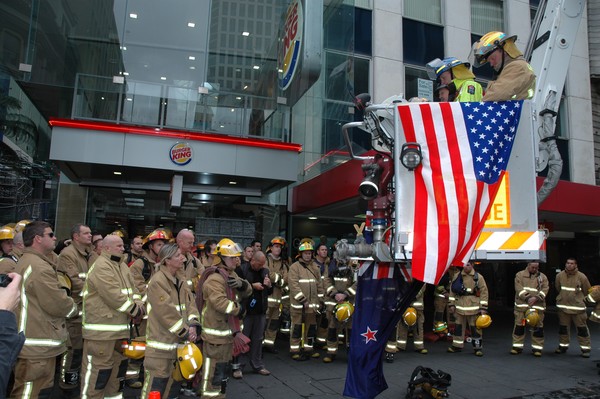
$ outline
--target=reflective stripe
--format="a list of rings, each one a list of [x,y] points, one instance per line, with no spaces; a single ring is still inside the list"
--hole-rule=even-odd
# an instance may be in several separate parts
[[[210,372],[212,367],[211,368],[212,359],[207,357],[205,359],[205,363],[203,372],[202,387],[202,392],[200,392],[204,395],[210,395],[207,391],[208,387],[209,379]]]
[[[342,282],[347,282],[348,280],[348,278],[344,278],[334,277],[334,281],[339,282],[337,281]]]
[[[220,330],[207,328],[203,328],[202,331],[203,331],[210,335],[222,337],[228,336],[233,334],[232,333],[230,329],[224,330]]]
[[[397,340],[396,342],[399,344],[404,345],[408,342],[405,340]]]
[[[87,278],[87,273],[82,273],[84,272],[80,273],[79,272],[78,276],[80,279],[84,279]]]
[[[300,348],[300,346],[298,345],[290,345],[290,350],[299,350]]]
[[[568,291],[572,292],[575,292],[576,290],[576,288],[563,286],[559,288],[562,290]]]
[[[294,297],[294,299],[299,300],[304,297],[304,295],[301,291],[300,293],[297,293]]]
[[[561,305],[557,304],[557,307],[563,309],[570,310],[574,310],[583,311],[586,309],[585,307],[575,306]]]
[[[524,346],[524,344],[522,343],[513,343],[513,347],[518,348],[523,348]]]
[[[142,298],[140,294],[133,294],[132,298],[135,300],[141,300]]]
[[[394,344],[387,344],[386,347],[386,349],[390,349],[392,350],[396,349],[396,345]]]
[[[329,286],[327,289],[327,291],[326,291],[328,295],[335,289],[333,286]]]
[[[144,302],[147,302],[147,295],[145,295],[140,299]]]
[[[591,294],[589,294],[586,296],[586,300],[591,303],[596,303],[596,302],[593,298]]]
[[[337,303],[333,301],[325,301],[325,305],[330,306],[335,306]]]
[[[536,345],[532,344],[532,349],[540,350],[540,352],[543,348],[544,347],[540,345]]]
[[[303,307],[303,305],[302,304],[298,305],[294,304],[291,304],[292,307],[296,309],[302,309]]]
[[[589,350],[587,351],[591,350],[591,346],[586,346],[582,345],[579,347],[583,350]]]
[[[173,344],[163,343],[156,341],[148,340],[146,344],[146,347],[153,348],[161,350],[172,350],[177,349],[177,343]]]
[[[468,307],[456,306],[456,309],[459,310],[469,311],[474,310],[478,310],[481,308],[478,306],[470,306]]]
[[[225,314],[231,314],[235,309],[235,302],[231,301],[229,301],[228,305],[225,311]]]
[[[538,295],[542,298],[540,299],[545,299],[546,295],[544,292],[540,291],[539,291]]]
[[[307,283],[316,282],[316,280],[311,278],[309,279],[298,279],[299,283]]]
[[[186,305],[184,304],[180,304],[182,305],[175,305],[176,308],[179,312],[187,310],[186,309]]]
[[[285,300],[289,299],[289,295],[285,295],[281,297],[281,301],[285,301]]]
[[[26,283],[28,279],[32,272],[32,267],[30,264],[25,271],[23,277],[23,281],[21,285],[21,308],[22,308],[20,321],[19,324],[19,330],[25,332],[27,323],[28,303],[28,299],[25,288],[26,287]]]
[[[540,306],[534,305],[533,308],[534,309],[542,311],[545,311],[545,307],[544,306]]]
[[[412,305],[416,307],[423,306],[423,303],[421,302],[413,302],[413,303]]]
[[[263,345],[274,345],[274,340],[264,339],[263,341]]]
[[[42,339],[30,338],[26,338],[24,345],[29,346],[55,347],[60,346],[66,343],[66,340],[60,340]]]
[[[117,324],[115,325],[91,324],[83,323],[82,325],[83,329],[86,329],[92,331],[106,331],[111,332],[128,331],[130,327],[126,324],[122,325]]]
[[[131,295],[133,293],[133,289],[129,287],[125,288],[123,288],[121,289],[121,293],[128,295]]]
[[[184,323],[184,322],[183,318],[178,321],[170,328],[169,327],[169,331],[175,334],[176,333],[181,329]]]
[[[33,382],[26,382],[24,386],[23,396],[22,397],[23,399],[28,398],[30,398],[32,393],[33,387]]]
[[[123,399],[123,396],[121,392],[120,394],[113,396],[104,396],[104,399]]]
[[[279,299],[270,297],[268,299],[269,304],[270,303],[275,303],[279,304],[281,301]]]
[[[134,303],[132,300],[133,299],[128,298],[126,302],[117,309],[118,311],[123,312],[124,312],[130,308],[131,308]]]
[[[356,293],[355,288],[354,290],[351,286],[349,289],[348,287],[348,291],[353,297]]]
[[[93,365],[92,364],[92,356],[88,354],[87,359],[87,367],[85,371],[85,374],[83,382],[82,395],[82,399],[87,399],[87,392],[89,388]]]

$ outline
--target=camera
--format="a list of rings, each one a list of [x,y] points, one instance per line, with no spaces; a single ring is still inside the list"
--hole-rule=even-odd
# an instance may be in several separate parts
[[[6,274],[0,274],[0,287],[6,287],[12,282],[12,278]]]

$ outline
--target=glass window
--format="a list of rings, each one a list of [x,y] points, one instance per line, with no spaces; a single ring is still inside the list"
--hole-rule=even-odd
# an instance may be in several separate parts
[[[444,48],[443,27],[403,18],[403,34],[404,60],[407,64],[424,65],[433,59],[444,57]]]
[[[425,69],[415,68],[416,67],[405,66],[405,93],[404,95],[406,99],[419,96],[423,96],[423,93],[419,93],[419,82],[423,85],[423,81],[427,81],[433,83],[429,78],[427,74]],[[432,98],[427,98],[432,101]]]
[[[355,10],[355,44],[354,48],[355,52],[367,55],[372,55],[372,11],[363,9],[357,8]]]
[[[410,18],[424,22],[437,24],[441,24],[441,0],[404,0],[404,17]]]
[[[471,29],[472,33],[482,35],[490,31],[504,31],[503,16],[504,18],[503,7],[503,2],[500,0],[471,0]]]

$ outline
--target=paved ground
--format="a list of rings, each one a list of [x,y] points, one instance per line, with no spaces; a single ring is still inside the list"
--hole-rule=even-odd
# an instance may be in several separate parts
[[[546,317],[546,346],[541,358],[532,357],[528,348],[519,356],[510,355],[512,324],[512,313],[508,309],[504,311],[492,311],[493,324],[484,334],[484,356],[480,358],[473,355],[468,345],[463,353],[446,353],[447,343],[441,342],[426,344],[430,354],[422,355],[410,350],[397,354],[394,364],[384,363],[384,370],[389,388],[378,397],[399,399],[404,397],[410,375],[416,366],[421,365],[436,370],[440,369],[451,374],[450,398],[461,399],[485,398],[490,399],[501,399],[600,398],[600,378],[595,360],[600,359],[600,325],[590,323],[592,342],[598,348],[593,349],[591,359],[582,358],[574,337],[570,349],[566,354],[557,355],[552,352],[558,345],[557,329],[558,319],[555,313],[549,311]],[[227,397],[250,399],[258,398],[275,399],[283,398],[288,399],[313,398],[326,399],[343,398],[342,394],[346,372],[346,354],[341,352],[332,364],[324,364],[321,359],[297,362],[290,359],[284,340],[278,340],[279,354],[265,354],[265,362],[272,375],[267,377],[247,372],[242,380],[229,379]],[[140,392],[127,389],[126,398],[135,398]]]

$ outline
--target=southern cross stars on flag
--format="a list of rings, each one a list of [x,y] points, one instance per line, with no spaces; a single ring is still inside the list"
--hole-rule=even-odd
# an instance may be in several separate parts
[[[432,284],[437,283],[450,265],[462,266],[470,257],[499,187],[500,179],[507,165],[519,122],[522,100],[490,103],[419,103],[398,105],[398,111],[406,141],[420,143],[424,162],[413,172],[400,174],[398,184],[406,201],[416,204],[413,209],[398,217],[404,227],[412,232],[412,274],[415,279]]]

